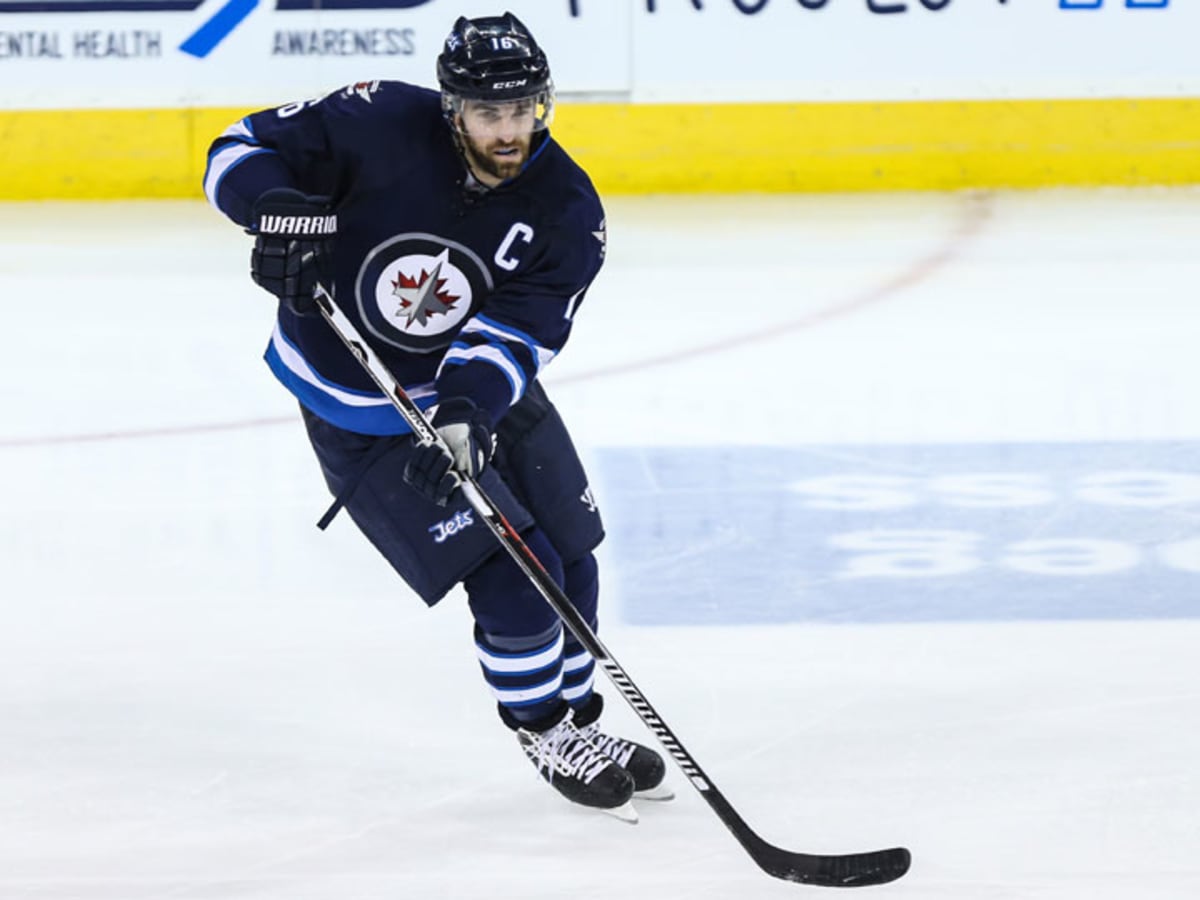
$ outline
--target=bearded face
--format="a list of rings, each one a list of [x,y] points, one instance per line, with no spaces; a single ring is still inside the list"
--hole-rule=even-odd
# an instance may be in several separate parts
[[[467,161],[476,177],[488,187],[494,187],[500,183],[517,175],[530,157],[532,138],[537,123],[535,102],[531,97],[517,100],[500,102],[469,100],[464,103],[458,117],[458,127]]]

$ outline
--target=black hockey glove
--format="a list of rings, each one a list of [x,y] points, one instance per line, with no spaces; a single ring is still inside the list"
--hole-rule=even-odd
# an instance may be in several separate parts
[[[480,473],[492,455],[493,443],[490,417],[467,398],[451,398],[441,402],[432,423],[449,449],[449,454],[434,443],[424,442],[417,445],[404,471],[404,480],[416,491],[438,505],[444,506],[458,485],[456,473],[469,477],[475,477]]]
[[[329,198],[309,196],[290,188],[276,188],[264,192],[253,205],[251,233],[256,236],[251,256],[251,274],[254,281],[277,297],[293,312],[299,315],[314,315],[318,312],[313,293],[318,279],[327,284],[332,271],[332,250],[337,228],[337,218],[332,211]]]

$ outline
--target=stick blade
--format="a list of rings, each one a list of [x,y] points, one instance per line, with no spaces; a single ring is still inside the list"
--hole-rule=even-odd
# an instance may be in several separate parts
[[[789,852],[770,845],[765,845],[753,854],[755,861],[765,872],[780,879],[817,886],[832,887],[858,887],[884,884],[895,880],[907,873],[911,864],[911,853],[903,847],[845,855],[824,855]]]

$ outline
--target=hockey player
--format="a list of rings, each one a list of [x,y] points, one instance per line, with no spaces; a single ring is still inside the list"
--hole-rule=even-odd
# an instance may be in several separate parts
[[[566,428],[537,378],[562,349],[606,250],[605,214],[589,178],[549,135],[555,94],[545,55],[521,21],[509,15],[456,20],[436,64],[441,93],[399,82],[360,82],[315,101],[256,112],[230,127],[211,145],[204,187],[215,207],[254,235],[251,278],[279,299],[277,322],[266,352],[267,365],[298,401],[307,433],[335,502],[326,521],[343,505],[359,528],[413,590],[431,607],[461,581],[473,616],[477,656],[503,721],[546,780],[572,801],[634,819],[631,795],[665,797],[663,759],[652,750],[601,731],[602,697],[593,691],[594,662],[473,513],[458,485],[456,472],[476,477],[593,628],[597,624],[598,576],[593,551],[604,535],[593,495]],[[313,297],[316,284],[325,286],[411,396],[428,411],[451,453],[415,441],[407,425],[318,313]]]

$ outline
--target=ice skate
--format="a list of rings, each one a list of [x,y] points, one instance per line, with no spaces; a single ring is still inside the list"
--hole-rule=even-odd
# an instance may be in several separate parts
[[[637,815],[630,802],[635,790],[635,779],[624,769],[584,738],[574,724],[572,714],[569,709],[561,720],[546,730],[538,731],[522,728],[517,730],[518,742],[541,776],[563,796],[574,803],[602,810],[630,823],[637,822]]]
[[[599,751],[611,759],[632,777],[635,787],[634,797],[638,799],[667,801],[674,798],[674,791],[664,783],[665,765],[661,756],[653,750],[629,740],[607,734],[600,730],[599,719],[603,709],[603,697],[594,693],[585,705],[575,712],[575,722],[580,734]]]

